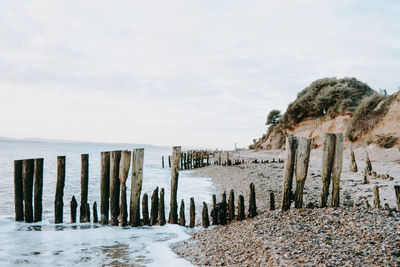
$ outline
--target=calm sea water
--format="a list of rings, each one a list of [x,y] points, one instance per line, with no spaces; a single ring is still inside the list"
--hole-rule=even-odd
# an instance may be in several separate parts
[[[70,213],[69,202],[73,194],[80,202],[80,154],[89,153],[89,191],[88,200],[92,208],[93,201],[97,201],[99,215],[100,197],[99,183],[100,161],[100,151],[106,151],[131,149],[141,147],[145,148],[144,162],[143,193],[147,193],[150,197],[156,186],[165,188],[166,215],[168,217],[170,188],[170,169],[161,169],[161,156],[171,155],[171,149],[163,147],[120,144],[70,143],[19,141],[0,141],[0,266],[23,264],[31,266],[63,266],[72,264],[90,266],[126,264],[132,266],[192,266],[189,262],[177,257],[169,248],[168,244],[188,238],[189,229],[175,225],[133,228],[129,227],[124,228],[85,223],[70,224]],[[14,214],[13,163],[14,159],[37,158],[44,157],[43,206],[43,221],[35,224],[19,223],[15,222]],[[190,196],[195,198],[197,216],[201,214],[201,205],[203,201],[210,202],[212,184],[210,178],[196,178],[190,177],[190,171],[181,171],[179,178],[178,195],[178,203],[182,197],[185,201],[187,222],[189,213],[188,207]],[[56,183],[56,157],[66,155],[66,173],[64,193],[64,225],[54,225],[54,199]],[[128,193],[128,201],[130,194],[130,172],[127,183]]]

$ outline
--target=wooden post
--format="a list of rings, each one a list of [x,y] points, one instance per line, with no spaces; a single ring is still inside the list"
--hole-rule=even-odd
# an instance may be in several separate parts
[[[142,211],[143,225],[149,225],[149,218],[148,201],[148,197],[147,193],[145,193],[142,198]]]
[[[158,209],[159,215],[159,225],[161,226],[165,225],[166,221],[165,216],[164,192],[164,188],[161,188],[160,192],[159,207],[159,211]]]
[[[216,196],[214,193],[212,196],[212,208],[211,213],[212,221],[212,225],[217,225],[218,223],[218,214],[216,210]]]
[[[335,152],[332,170],[332,199],[331,203],[332,207],[339,207],[340,199],[340,181],[342,169],[343,153],[343,142],[344,140],[343,133],[336,133],[335,148]]]
[[[98,223],[98,218],[97,207],[97,203],[96,200],[93,204],[93,223]]]
[[[121,156],[121,151],[113,151],[111,152],[110,161],[110,210],[111,215],[110,224],[114,226],[118,226],[118,217],[120,212],[119,199],[120,192],[119,171],[119,167]]]
[[[23,221],[24,219],[24,212],[23,205],[24,205],[23,198],[24,200],[23,188],[22,169],[23,161],[21,160],[15,160],[14,163],[14,194],[15,214],[15,220],[18,221]]]
[[[55,199],[55,222],[56,224],[64,222],[63,221],[63,199],[65,180],[65,168],[66,160],[65,156],[58,156],[57,159],[57,181]]]
[[[23,160],[22,165],[22,182],[23,188],[24,208],[24,212],[25,222],[29,223],[33,222],[33,205],[32,201],[33,197],[33,188],[34,166],[34,161],[33,159],[29,159],[27,160]]]
[[[85,213],[85,220],[84,222],[90,223],[90,207],[89,203],[86,203],[85,206],[84,215]]]
[[[185,208],[184,201],[182,198],[181,202],[179,216],[179,225],[184,226],[185,226],[186,223],[185,218]]]
[[[171,157],[169,154],[168,158],[169,168],[171,168]]]
[[[76,223],[77,209],[78,204],[77,203],[75,196],[73,195],[71,200],[70,203],[70,211],[71,219],[71,223]]]
[[[208,228],[210,226],[208,212],[207,204],[204,202],[203,202],[202,219],[202,225],[204,228]]]
[[[234,191],[233,188],[230,192],[229,196],[228,205],[228,217],[229,221],[233,221],[235,217],[235,213],[234,196]]]
[[[227,219],[227,206],[228,208],[227,202],[226,193],[224,190],[224,193],[222,195],[222,202],[217,204],[218,218],[218,223],[222,225],[226,225]]]
[[[284,174],[283,176],[284,182],[282,200],[282,207],[281,207],[283,211],[289,210],[290,208],[292,196],[292,188],[294,168],[295,159],[297,143],[297,138],[293,136],[289,137],[286,137],[286,149],[287,157],[285,161],[284,170]]]
[[[162,156],[162,168],[164,168],[164,156]]]
[[[353,172],[357,172],[358,169],[357,166],[354,153],[352,146],[352,144],[351,142],[349,147],[350,153],[351,162],[350,171]]]
[[[373,171],[372,166],[371,161],[370,161],[368,152],[366,150],[366,166],[365,171],[367,175],[371,175],[372,173],[372,169]]]
[[[109,216],[109,203],[110,187],[109,189],[110,181],[110,152],[101,152],[101,156],[100,185],[100,191],[101,201],[100,206],[101,222],[103,225],[108,224]]]
[[[230,165],[229,152],[228,150],[226,153],[226,165],[229,166]]]
[[[322,168],[321,178],[322,182],[321,206],[321,208],[322,208],[327,206],[327,202],[331,177],[332,170],[334,158],[335,149],[335,145],[336,135],[332,133],[326,133],[324,137],[323,149]]]
[[[395,194],[396,198],[396,201],[397,211],[400,212],[400,185],[394,185]]]
[[[239,195],[238,202],[238,215],[237,219],[240,221],[245,219],[245,212],[244,203],[244,199],[243,195]]]
[[[177,224],[178,222],[177,205],[177,192],[178,186],[179,168],[179,164],[181,151],[181,147],[179,146],[175,146],[177,147],[173,147],[172,161],[171,176],[171,190],[170,209],[169,218],[168,222],[171,224]]]
[[[89,169],[89,155],[87,154],[82,154],[81,157],[81,192],[80,213],[80,222],[88,222],[90,221],[89,216],[90,218],[90,209],[88,215],[86,206],[88,198],[88,189]]]
[[[256,202],[255,187],[253,183],[251,183],[250,186],[249,209],[249,218],[255,217],[257,214]]]
[[[222,163],[222,153],[223,152],[219,151],[218,158],[218,163],[219,161],[218,165],[221,165]]]
[[[298,145],[296,159],[296,179],[295,202],[295,208],[302,208],[303,202],[303,191],[307,175],[311,148],[311,139],[307,139],[301,136],[298,141]]]
[[[42,221],[42,212],[43,208],[42,203],[43,181],[43,164],[44,160],[43,158],[39,158],[34,160],[34,222],[37,222]]]
[[[195,204],[194,199],[192,196],[190,199],[190,226],[191,228],[195,227]]]
[[[143,174],[144,148],[134,149],[132,156],[132,174],[131,189],[130,212],[130,222],[131,226],[140,226],[140,197],[142,188]]]
[[[270,192],[270,198],[269,207],[270,211],[275,210],[275,200],[274,193],[272,192]]]
[[[126,185],[126,180],[127,180],[130,167],[131,153],[130,151],[126,150],[124,150],[121,155],[120,163],[119,168],[119,179],[121,192],[120,199],[120,214],[119,218],[120,220],[120,224],[122,227],[127,225],[127,219],[128,215],[127,206]]]
[[[150,226],[155,225],[157,224],[158,214],[158,207],[159,203],[158,198],[158,187],[156,187],[156,188],[153,192],[151,199],[151,207],[150,222]]]
[[[374,186],[374,207],[377,209],[381,209],[380,200],[379,192],[379,188],[378,186]]]
[[[207,152],[206,155],[206,162],[207,166],[211,165],[209,163],[209,152]]]

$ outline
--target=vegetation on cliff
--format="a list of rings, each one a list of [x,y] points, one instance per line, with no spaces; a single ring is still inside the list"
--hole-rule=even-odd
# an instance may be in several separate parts
[[[350,141],[359,141],[361,137],[371,131],[374,127],[388,112],[393,102],[396,98],[396,94],[387,97],[386,90],[382,90],[378,93],[366,84],[354,78],[345,78],[341,79],[331,78],[324,78],[315,81],[299,93],[295,101],[290,103],[285,113],[281,116],[279,110],[273,110],[268,114],[266,124],[270,125],[266,134],[257,140],[253,140],[253,144],[248,147],[251,149],[271,149],[284,148],[285,137],[288,133],[295,131],[299,124],[306,119],[313,119],[324,118],[325,121],[332,119],[340,115],[350,116],[350,120],[346,125],[346,138]],[[382,147],[392,146],[398,140],[391,135],[376,138],[375,142]]]
[[[309,86],[302,90],[298,95],[296,100],[289,105],[286,111],[280,120],[280,125],[285,128],[292,128],[306,118],[313,118],[323,116],[327,114],[333,119],[338,114],[348,111],[354,111],[364,97],[372,95],[375,91],[366,84],[361,82],[354,78],[346,78],[342,79],[330,78],[323,78],[315,81]]]

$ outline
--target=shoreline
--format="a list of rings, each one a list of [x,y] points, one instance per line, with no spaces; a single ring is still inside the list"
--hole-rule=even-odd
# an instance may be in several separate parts
[[[256,164],[252,163],[226,167],[214,165],[195,170],[192,175],[198,177],[211,177],[214,184],[214,192],[217,196],[218,203],[224,190],[228,195],[231,188],[235,190],[235,206],[239,193],[244,195],[246,215],[248,210],[249,183],[255,183],[258,216],[224,226],[218,226],[195,231],[190,239],[170,245],[173,251],[193,264],[201,266],[265,266],[314,264],[319,265],[331,264],[360,265],[384,265],[393,266],[400,265],[400,213],[366,208],[365,203],[366,198],[373,207],[373,188],[376,184],[380,187],[381,205],[388,203],[391,208],[395,208],[395,196],[393,185],[400,183],[400,152],[396,149],[378,149],[374,147],[367,147],[373,168],[379,174],[389,174],[394,177],[393,181],[382,179],[371,179],[370,184],[363,184],[363,176],[362,172],[353,173],[349,171],[350,162],[348,148],[344,152],[343,169],[341,181],[340,201],[341,207],[336,210],[332,208],[291,210],[287,212],[280,212],[283,163]],[[304,206],[311,202],[318,207],[322,183],[320,175],[322,151],[317,149],[311,152],[309,169],[304,191]],[[247,150],[232,154],[232,158],[256,159],[260,160],[285,159],[285,151],[264,151],[256,152]],[[365,165],[364,149],[355,149],[358,170],[363,170]],[[271,190],[275,195],[276,211],[267,210]]]

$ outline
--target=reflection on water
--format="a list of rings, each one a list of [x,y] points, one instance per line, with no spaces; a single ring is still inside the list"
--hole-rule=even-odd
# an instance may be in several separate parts
[[[114,227],[88,223],[68,223],[70,210],[69,205],[64,205],[64,224],[54,225],[54,197],[56,178],[56,156],[61,155],[67,155],[64,203],[74,195],[77,199],[80,195],[80,154],[89,153],[89,202],[99,201],[99,180],[100,152],[121,149],[131,149],[136,146],[129,145],[85,144],[70,144],[27,142],[12,142],[0,141],[0,200],[2,204],[0,208],[0,266],[22,264],[46,266],[84,265],[89,266],[192,266],[188,262],[176,256],[169,248],[167,244],[188,238],[187,229],[176,225],[170,225],[150,227],[146,226],[134,228],[128,227]],[[44,157],[43,208],[43,222],[28,224],[14,221],[13,184],[13,160],[23,158]],[[156,186],[165,188],[166,215],[169,211],[169,203],[170,169],[161,169],[161,156],[170,154],[170,149],[149,146],[145,146],[144,176],[142,193],[150,195]],[[210,202],[211,180],[204,178],[191,178],[187,172],[181,172],[179,181],[178,201],[183,198],[188,204],[191,196],[195,197],[196,203]],[[130,179],[128,179],[127,185],[129,197]],[[195,207],[200,211],[201,207]],[[188,210],[184,213],[189,214]]]

